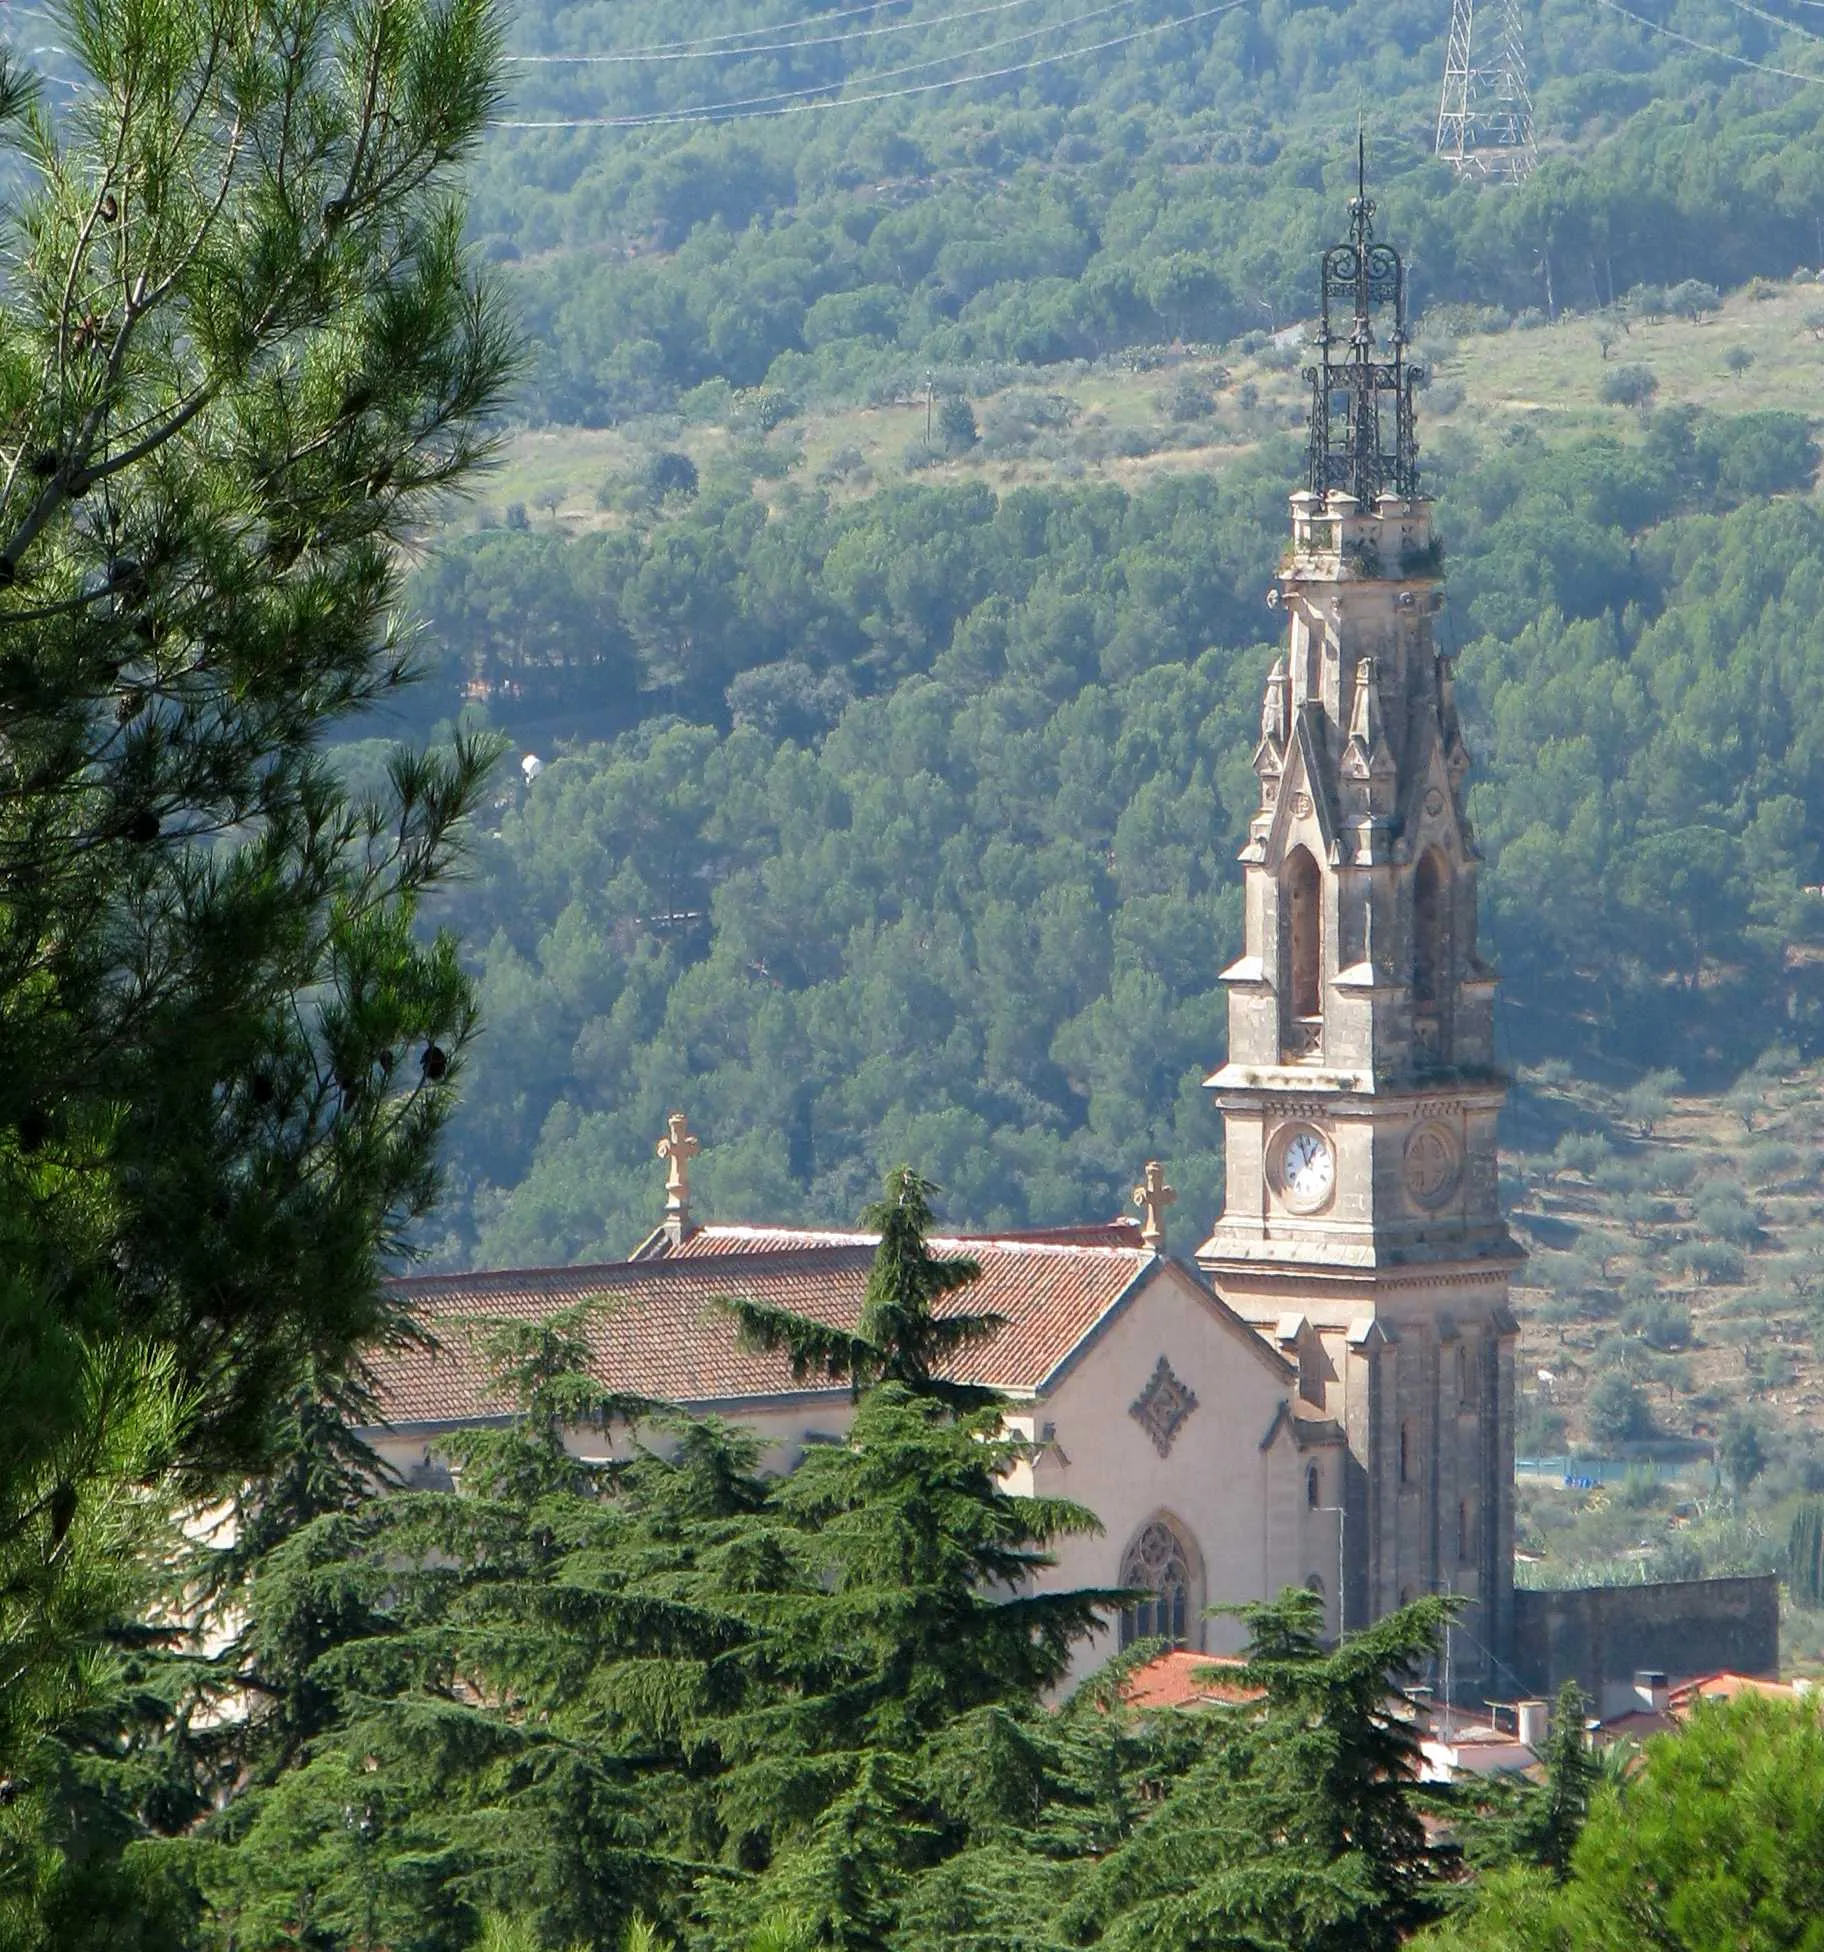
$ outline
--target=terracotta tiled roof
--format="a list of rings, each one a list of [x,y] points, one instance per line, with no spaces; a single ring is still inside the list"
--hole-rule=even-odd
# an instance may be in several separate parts
[[[724,1223],[697,1226],[679,1245],[661,1250],[664,1258],[674,1259],[759,1251],[785,1251],[797,1246],[864,1245],[872,1250],[879,1236],[858,1230],[830,1229],[823,1230]],[[975,1255],[984,1246],[1050,1245],[1064,1247],[1112,1247],[1147,1252],[1138,1223],[1121,1216],[1111,1221],[1042,1229],[997,1232],[992,1234],[934,1237],[930,1244],[934,1252]]]
[[[1729,1701],[1748,1694],[1787,1700],[1801,1698],[1801,1692],[1790,1683],[1728,1671],[1720,1671],[1692,1679],[1670,1688],[1668,1701],[1673,1714],[1688,1712],[1698,1699]]]
[[[1219,1670],[1237,1670],[1245,1664],[1235,1656],[1212,1656],[1179,1648],[1165,1652],[1132,1672],[1122,1690],[1122,1698],[1133,1708],[1148,1710],[1215,1705],[1244,1705],[1264,1698],[1264,1690],[1246,1687],[1222,1678]]]
[[[783,1358],[743,1351],[732,1323],[712,1305],[721,1296],[752,1299],[837,1324],[857,1320],[875,1245],[870,1236],[716,1227],[655,1258],[587,1267],[413,1277],[393,1283],[393,1291],[441,1346],[435,1351],[384,1352],[373,1362],[378,1400],[387,1424],[446,1422],[504,1413],[508,1406],[490,1386],[476,1344],[476,1325],[492,1318],[535,1319],[589,1300],[603,1303],[587,1327],[595,1372],[613,1389],[704,1407],[758,1397],[828,1392],[825,1382],[795,1383]],[[1037,1389],[1143,1278],[1163,1264],[1143,1246],[995,1237],[935,1239],[934,1251],[967,1254],[982,1262],[982,1279],[944,1301],[948,1312],[1001,1314],[1007,1324],[992,1341],[961,1356],[954,1376],[1019,1393]]]

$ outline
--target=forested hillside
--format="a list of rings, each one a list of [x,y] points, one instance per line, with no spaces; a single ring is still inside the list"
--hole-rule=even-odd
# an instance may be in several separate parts
[[[538,417],[591,424],[668,407],[704,383],[863,394],[994,363],[1050,362],[1174,338],[1219,341],[1302,314],[1311,264],[1347,196],[1355,115],[1366,111],[1381,211],[1409,248],[1420,306],[1451,299],[1516,310],[1611,303],[1632,286],[1700,279],[1723,288],[1824,257],[1817,212],[1819,97],[1650,31],[1600,0],[1550,0],[1527,24],[1547,166],[1513,196],[1457,181],[1430,157],[1447,4],[1302,6],[1263,0],[1206,8],[1181,0],[1084,7],[1076,0],[1008,0],[971,9],[873,10],[762,37],[756,9],[734,5],[527,8],[511,120],[485,171],[475,220],[485,250],[512,264],[541,350],[529,408]],[[1747,62],[1804,69],[1816,51],[1802,19],[1783,31],[1765,10],[1698,4],[1671,8],[1667,25]],[[583,63],[551,57],[662,49],[662,58]],[[1001,79],[950,89],[956,77],[1037,62]],[[598,117],[636,126],[539,127]],[[782,4],[772,18],[799,20],[814,10]]]
[[[885,1166],[909,1158],[941,1182],[957,1218],[1027,1224],[1113,1210],[1145,1156],[1169,1157],[1189,1229],[1214,1209],[1220,1133],[1198,1084],[1223,1054],[1219,975],[1237,941],[1233,854],[1255,790],[1247,761],[1274,621],[1263,603],[1299,466],[1298,368],[1317,250],[1343,224],[1362,106],[1381,227],[1407,250],[1432,395],[1421,403],[1423,461],[1449,547],[1448,623],[1478,764],[1474,802],[1510,1054],[1564,1057],[1610,1084],[1667,1062],[1698,1085],[1730,1078],[1771,1043],[1813,1048],[1824,703],[1814,625],[1824,564],[1810,424],[1750,369],[1818,336],[1796,284],[1757,338],[1718,295],[1818,261],[1821,96],[1766,69],[1806,70],[1815,44],[1762,11],[1697,7],[1650,27],[1590,0],[1528,16],[1543,163],[1520,189],[1460,183],[1428,156],[1444,10],[1241,6],[1186,23],[1156,0],[1091,11],[1015,0],[981,9],[526,8],[506,121],[484,156],[473,233],[505,271],[537,345],[519,410],[550,454],[607,440],[618,459],[583,507],[561,490],[464,516],[428,553],[413,590],[437,669],[418,712],[488,719],[549,764],[528,784],[509,762],[470,885],[446,908],[481,970],[487,1035],[471,1065],[435,1258],[503,1263],[623,1252],[652,1219],[651,1135],[680,1102],[706,1134],[701,1196],[713,1211],[847,1219]],[[1604,405],[1555,420],[1552,348],[1573,343]],[[1474,374],[1523,339],[1532,397],[1492,412]],[[1109,472],[1120,455],[1164,455],[1170,470]]]
[[[686,508],[595,537],[484,536],[447,556],[432,581],[433,614],[466,615],[485,564],[509,565],[531,603],[598,600],[620,647],[616,691],[677,700],[616,740],[568,751],[514,797],[453,915],[481,959],[488,1030],[472,1073],[457,1159],[465,1181],[443,1253],[500,1262],[600,1254],[626,1247],[654,1210],[649,1144],[670,1104],[687,1103],[707,1137],[703,1193],[713,1211],[845,1217],[884,1157],[915,1157],[973,1219],[1032,1223],[1112,1210],[1142,1157],[1168,1155],[1191,1214],[1213,1211],[1217,1123],[1197,1085],[1224,1049],[1218,975],[1239,940],[1234,851],[1257,791],[1248,764],[1269,648],[1263,600],[1295,454],[1282,443],[1215,479],[1170,478],[1145,491],[909,487],[838,507],[808,501],[770,520],[744,486],[710,485]],[[1519,438],[1457,470],[1443,489],[1453,560],[1449,619],[1480,740],[1475,798],[1512,1049],[1614,1067],[1677,1060],[1696,1077],[1742,1067],[1774,1036],[1808,1042],[1820,1001],[1811,967],[1789,953],[1824,921],[1813,895],[1824,722],[1812,621],[1824,590],[1824,522],[1808,499],[1743,497],[1738,478],[1802,483],[1817,459],[1801,427],[1773,413],[1730,422],[1662,415],[1638,444],[1596,440],[1555,449]]]

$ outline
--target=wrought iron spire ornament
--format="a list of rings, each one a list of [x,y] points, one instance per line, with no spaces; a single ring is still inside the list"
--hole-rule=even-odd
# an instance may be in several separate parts
[[[1308,485],[1315,493],[1347,492],[1367,510],[1383,492],[1415,497],[1418,477],[1413,385],[1423,374],[1407,363],[1404,267],[1398,251],[1374,239],[1374,205],[1365,190],[1365,138],[1358,133],[1358,190],[1350,205],[1350,239],[1326,249],[1322,259],[1321,321],[1317,341],[1321,364],[1303,370],[1310,389]],[[1376,330],[1386,333],[1384,351]]]

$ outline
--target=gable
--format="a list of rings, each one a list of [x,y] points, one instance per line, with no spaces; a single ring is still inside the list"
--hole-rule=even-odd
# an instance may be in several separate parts
[[[1037,1386],[1040,1394],[1053,1394],[1077,1370],[1093,1360],[1100,1344],[1132,1316],[1141,1329],[1151,1328],[1150,1317],[1168,1313],[1180,1317],[1199,1343],[1209,1337],[1212,1347],[1225,1349],[1229,1360],[1257,1366],[1276,1397],[1297,1375],[1296,1366],[1284,1357],[1198,1277],[1174,1261],[1161,1257],[1147,1280],[1137,1282],[1117,1306],[1112,1307]]]

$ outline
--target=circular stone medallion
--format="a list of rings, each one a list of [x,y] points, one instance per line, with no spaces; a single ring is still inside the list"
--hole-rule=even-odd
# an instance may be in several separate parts
[[[1447,1203],[1457,1189],[1461,1173],[1460,1155],[1454,1136],[1444,1125],[1428,1123],[1418,1127],[1408,1138],[1404,1152],[1403,1177],[1407,1193],[1420,1207],[1435,1208]]]

